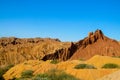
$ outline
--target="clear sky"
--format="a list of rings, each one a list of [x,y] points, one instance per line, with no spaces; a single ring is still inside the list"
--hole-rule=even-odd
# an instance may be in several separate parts
[[[111,38],[118,40],[120,40],[120,0],[0,0],[0,37],[8,37],[13,36],[21,38],[40,37],[45,37],[58,38],[63,41],[77,41],[87,36],[88,32],[93,31],[94,31],[97,29],[101,29],[105,35]]]

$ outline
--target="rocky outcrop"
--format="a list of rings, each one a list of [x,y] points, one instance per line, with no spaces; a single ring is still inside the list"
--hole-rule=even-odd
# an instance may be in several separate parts
[[[29,43],[33,43],[34,44],[46,41],[55,41],[62,42],[58,39],[44,38],[24,38],[22,39],[14,37],[6,38],[8,37],[3,37],[1,38],[0,39],[0,46],[5,47],[11,45],[24,44]]]
[[[120,56],[120,47],[119,43],[115,40],[109,38],[105,36],[104,35],[102,31],[101,30],[97,30],[93,33],[94,32],[91,32],[87,35],[89,36],[84,39],[79,41],[75,44],[77,47],[77,49],[71,58],[72,59],[82,59],[80,58],[84,59],[88,59],[95,55],[110,56]]]
[[[88,33],[88,37],[84,38],[84,39],[77,42],[76,45],[79,47],[83,47],[83,48],[91,44],[95,44],[93,43],[98,42],[96,41],[100,39],[103,40],[106,38],[102,32],[101,30],[96,30],[95,33],[91,32]]]
[[[100,30],[96,30],[93,34],[93,32],[88,33],[88,37],[84,38],[84,39],[79,41],[76,43],[71,43],[71,46],[69,48],[61,49],[57,51],[53,54],[45,55],[43,58],[43,60],[54,59],[62,60],[66,60],[71,59],[71,60],[76,59],[85,59],[85,60],[90,58],[94,56],[95,55],[110,56],[120,56],[120,47],[119,43],[115,40],[109,38],[105,36],[104,35],[102,31]]]
[[[38,60],[38,59],[40,60],[46,55],[50,54],[59,53],[60,51],[61,50],[69,47],[70,45],[70,43],[68,42],[62,42],[58,39],[42,38],[26,38],[20,39],[22,38],[17,38],[13,37],[7,38],[3,37],[5,38],[0,38],[0,66],[2,65],[13,64],[17,64],[27,60]]]
[[[73,55],[77,48],[75,44],[74,46],[74,43],[71,43],[71,46],[68,48],[63,48],[59,50],[55,50],[57,51],[53,54],[49,54],[44,56],[42,60],[45,60],[43,61],[47,60],[51,60],[51,59],[55,60],[56,59],[60,61],[65,61],[69,59],[71,59],[69,58]]]

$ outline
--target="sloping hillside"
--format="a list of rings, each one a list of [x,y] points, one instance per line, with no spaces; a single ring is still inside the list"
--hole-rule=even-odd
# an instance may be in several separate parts
[[[116,69],[105,69],[101,68],[104,64],[111,63],[116,64],[120,66],[120,58],[116,58],[104,56],[99,56],[97,55],[92,58],[86,61],[74,60],[67,61],[61,62],[60,62],[56,64],[51,63],[51,60],[45,61],[32,60],[26,61],[20,64],[19,64],[12,68],[5,74],[4,75],[5,80],[11,79],[15,77],[20,77],[22,72],[26,70],[32,70],[34,75],[41,74],[47,72],[48,70],[55,69],[65,71],[65,72],[74,76],[80,79],[87,80],[95,80],[100,78],[104,76],[114,72],[120,69],[114,68]],[[97,69],[76,69],[75,66],[79,64],[84,64],[82,63],[92,65]]]
[[[77,47],[76,51],[75,52],[71,58],[72,60],[75,59],[79,59],[83,58],[84,59],[88,59],[95,55],[110,56],[120,56],[120,46],[119,42],[118,42],[115,40],[109,38],[105,36],[101,30],[96,30],[94,33],[92,32],[89,33],[88,37],[87,37],[82,40],[81,40],[75,44]]]
[[[120,69],[119,71],[115,71],[115,72],[105,76],[99,79],[96,80],[120,80]]]

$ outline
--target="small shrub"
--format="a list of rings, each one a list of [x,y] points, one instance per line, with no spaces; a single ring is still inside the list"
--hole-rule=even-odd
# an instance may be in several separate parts
[[[22,78],[29,78],[33,76],[33,71],[31,70],[26,70],[22,72],[21,75]]]
[[[81,61],[85,61],[85,59],[83,58],[78,59]]]
[[[115,58],[120,58],[120,56],[111,56]]]
[[[104,68],[118,68],[120,67],[116,64],[112,63],[109,63],[105,64],[101,67]]]
[[[29,64],[25,62],[24,65],[25,65]]]
[[[25,78],[19,77],[21,78],[15,78],[11,80],[31,80],[31,78]]]
[[[48,79],[48,75],[44,73],[45,74],[39,74],[35,76],[32,80],[48,80],[47,77]]]
[[[4,69],[0,68],[0,80],[4,80],[3,75],[6,71]]]
[[[14,66],[13,64],[10,64],[4,68],[7,70],[8,70]]]
[[[0,68],[0,80],[4,80],[3,75],[4,74],[12,67],[15,66],[11,64],[3,68]]]
[[[93,65],[83,64],[79,64],[74,67],[76,69],[96,69]]]
[[[40,74],[36,76],[35,77],[33,80],[80,80],[71,75],[67,74],[64,72],[59,70],[53,69],[43,74]]]
[[[59,61],[55,59],[56,60],[53,60],[49,63],[55,64],[59,63]]]

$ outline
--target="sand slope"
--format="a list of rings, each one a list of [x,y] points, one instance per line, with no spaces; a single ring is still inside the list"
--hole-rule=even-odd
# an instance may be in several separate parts
[[[87,80],[95,80],[100,78],[104,76],[112,73],[120,69],[101,69],[101,66],[105,64],[106,63],[112,63],[110,62],[120,65],[120,59],[118,58],[112,58],[114,57],[101,56],[97,55],[92,58],[86,61],[75,60],[71,60],[63,62],[59,62],[58,64],[53,64],[49,63],[51,62],[50,60],[46,61],[32,60],[26,61],[23,63],[19,64],[12,68],[8,71],[4,75],[5,80],[8,80],[13,78],[14,77],[20,77],[22,71],[23,72],[25,70],[32,70],[34,71],[34,75],[38,74],[43,73],[51,69],[56,69],[63,70],[67,73],[72,75],[80,79]],[[82,63],[92,64],[98,69],[74,69],[75,65],[79,64]]]
[[[117,71],[111,74],[105,76],[99,79],[96,80],[120,80],[120,70],[118,71]]]

